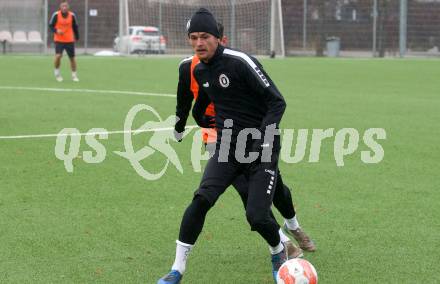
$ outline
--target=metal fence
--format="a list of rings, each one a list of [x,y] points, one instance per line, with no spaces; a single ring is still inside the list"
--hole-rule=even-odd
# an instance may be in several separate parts
[[[400,56],[407,55],[440,56],[440,0],[282,0],[282,10],[285,51],[287,55],[326,55],[328,44],[337,41],[342,56]],[[26,51],[45,52],[46,48],[52,46],[51,34],[47,32],[47,23],[51,14],[58,9],[59,0],[0,0],[0,41],[6,48],[5,52],[21,52]],[[97,49],[112,49],[113,41],[119,30],[119,2],[124,0],[76,0],[70,2],[71,9],[77,14],[81,38],[77,45],[81,52],[91,52]],[[164,1],[163,14],[159,18],[159,10],[151,10],[148,24],[164,27],[171,16],[179,18],[178,11],[170,12],[167,7],[169,1]],[[43,43],[38,44],[38,40],[30,45],[29,38],[31,30],[38,32]],[[144,0],[146,5],[157,5],[158,0]],[[237,46],[240,41],[240,33],[234,32],[238,35],[233,45]],[[5,39],[9,31],[12,39]],[[25,32],[25,40],[19,38],[24,34],[19,32]],[[136,13],[135,9],[129,9],[130,13]],[[170,36],[177,37],[174,33]],[[181,41],[182,46],[186,43]]]
[[[47,30],[45,21],[47,9],[45,7],[45,0],[23,0],[19,1],[13,0],[0,0],[0,41],[3,53],[14,51],[23,52],[45,52],[46,32]]]
[[[340,39],[341,53],[357,55],[365,52],[370,55],[381,56],[388,55],[393,56],[409,54],[414,55],[439,55],[438,48],[440,41],[440,0],[360,0],[356,1],[338,0],[283,0],[283,6],[286,47],[288,54],[301,54],[301,52],[315,52],[321,55],[325,50],[325,43],[327,39],[336,37]]]

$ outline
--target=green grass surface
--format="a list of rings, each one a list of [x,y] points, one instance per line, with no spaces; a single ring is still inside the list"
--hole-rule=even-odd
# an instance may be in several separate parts
[[[440,281],[437,265],[440,260],[440,184],[439,180],[440,140],[440,60],[377,60],[288,59],[261,61],[285,97],[288,107],[282,123],[283,128],[310,129],[305,160],[296,164],[279,163],[285,183],[292,188],[300,223],[316,242],[319,251],[304,256],[316,266],[321,283],[435,283]],[[123,135],[116,134],[101,142],[107,149],[106,159],[101,164],[88,164],[78,157],[74,162],[74,173],[67,173],[62,162],[54,156],[56,138],[0,139],[0,283],[153,283],[168,270],[174,259],[174,249],[182,214],[198,185],[201,175],[193,171],[190,160],[191,138],[174,146],[183,164],[183,175],[171,165],[164,177],[156,181],[148,181],[138,176],[128,161],[112,153],[124,149]],[[163,118],[174,113],[176,99],[164,97],[147,97],[117,94],[16,90],[0,89],[0,136],[58,133],[62,128],[73,127],[85,132],[96,127],[122,131],[127,111],[136,104],[147,104],[155,108]],[[263,240],[249,228],[238,196],[231,187],[222,197],[209,214],[203,231],[189,261],[183,283],[272,283],[268,250]],[[60,83],[54,81],[51,57],[9,57],[0,57],[0,86],[137,91],[172,94],[176,91],[178,59],[78,57],[80,83],[71,82],[65,58],[62,69],[65,81]],[[345,158],[345,167],[337,167],[333,155],[334,137],[323,141],[319,163],[308,163],[311,130],[326,129],[356,128],[361,136],[358,151]],[[379,142],[386,152],[383,161],[377,164],[363,164],[360,158],[361,151],[369,149],[362,143],[362,135],[367,128],[385,128],[388,138]],[[155,154],[142,163],[149,169],[161,166],[165,159],[159,154]],[[136,143],[139,148],[149,139],[146,133]],[[81,151],[91,150],[82,138]]]

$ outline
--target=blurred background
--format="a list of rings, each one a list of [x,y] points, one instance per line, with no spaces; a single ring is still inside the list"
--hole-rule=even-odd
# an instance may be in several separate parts
[[[176,54],[189,53],[185,30],[186,22],[197,8],[203,6],[209,8],[225,27],[225,33],[229,39],[229,45],[257,55],[282,55],[293,56],[297,55],[362,56],[440,56],[438,49],[440,42],[440,0],[229,0],[76,0],[69,2],[72,11],[76,13],[79,24],[81,38],[77,45],[79,53],[93,53],[100,50],[112,50],[123,54],[140,53],[147,50],[133,50],[126,47],[136,41],[147,42],[146,38],[131,38],[136,35],[157,36],[158,47],[154,48],[157,53]],[[47,27],[50,16],[59,8],[60,0],[1,0],[0,5],[0,42],[3,53],[45,53],[52,44],[52,36]],[[141,26],[146,32],[142,35],[130,30],[134,26]],[[154,28],[147,31],[144,27]]]

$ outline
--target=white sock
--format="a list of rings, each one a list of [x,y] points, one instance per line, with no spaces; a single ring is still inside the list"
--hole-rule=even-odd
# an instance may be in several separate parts
[[[284,245],[280,242],[276,247],[273,247],[269,246],[269,249],[272,255],[278,254],[279,253],[284,249]]]
[[[60,69],[58,68],[59,69],[54,69],[54,75],[58,77],[59,75],[60,77]]]
[[[299,228],[300,228],[300,226],[297,220],[296,216],[292,217],[294,218],[289,219],[285,219],[285,223],[288,229],[291,230],[295,230]]]
[[[281,227],[279,230],[280,240],[283,244],[284,243],[288,241],[290,241],[290,240],[285,234],[282,230]]]
[[[179,271],[182,275],[185,271],[187,258],[192,249],[193,245],[187,244],[176,240],[176,254],[174,263],[171,270],[175,270]]]
[[[77,72],[75,71],[76,72],[72,72],[72,77],[77,77]]]

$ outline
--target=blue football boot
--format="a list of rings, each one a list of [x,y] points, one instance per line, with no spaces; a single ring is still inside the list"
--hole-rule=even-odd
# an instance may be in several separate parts
[[[280,253],[272,255],[271,256],[272,267],[273,277],[276,284],[276,282],[277,274],[282,264],[288,260],[287,251],[287,250],[284,244],[283,243],[284,248],[283,249]]]
[[[158,280],[157,284],[179,284],[183,276],[182,275],[179,271],[175,270],[171,270],[169,273],[160,279]]]

